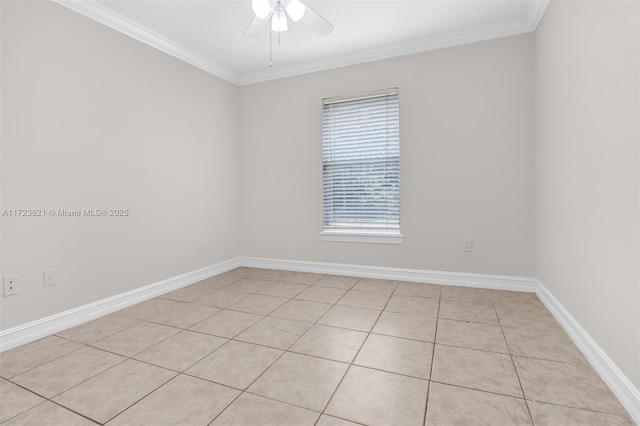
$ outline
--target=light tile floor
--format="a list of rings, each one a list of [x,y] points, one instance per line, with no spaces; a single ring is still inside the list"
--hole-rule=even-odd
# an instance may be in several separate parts
[[[0,423],[10,425],[243,425],[483,425],[633,425],[620,404],[534,294],[256,269],[240,268],[9,351],[0,354]]]

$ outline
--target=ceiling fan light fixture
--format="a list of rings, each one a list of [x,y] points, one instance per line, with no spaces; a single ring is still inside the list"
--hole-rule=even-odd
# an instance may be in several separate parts
[[[268,17],[273,9],[273,0],[252,0],[252,9],[258,19],[264,19]]]
[[[274,9],[272,17],[271,27],[272,31],[281,32],[287,31],[288,27],[287,19],[284,7],[280,1],[278,1]]]
[[[304,4],[299,0],[284,0],[284,6],[287,13],[293,22],[297,22],[301,20],[306,12],[306,8]]]

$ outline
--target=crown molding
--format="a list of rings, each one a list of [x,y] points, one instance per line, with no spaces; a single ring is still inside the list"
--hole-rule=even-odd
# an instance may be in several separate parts
[[[493,26],[481,29],[465,30],[447,34],[443,36],[405,42],[333,57],[327,59],[297,64],[276,69],[273,68],[258,72],[241,74],[239,78],[239,85],[246,85],[284,78],[337,68],[414,54],[450,47],[458,46],[531,32],[535,30],[545,10],[549,0],[533,0],[526,17],[521,20],[508,22],[500,26]]]
[[[527,20],[529,24],[530,31],[535,31],[540,23],[550,1],[551,0],[533,0],[530,4],[527,16]]]
[[[140,24],[108,8],[94,0],[52,0],[56,3],[72,10],[113,29],[196,67],[238,86],[239,82],[236,74],[230,70],[202,56]]]
[[[535,31],[550,0],[535,0],[531,1],[527,15],[521,20],[478,30],[465,30],[438,37],[433,37],[395,44],[348,54],[276,68],[265,69],[264,71],[244,73],[235,72],[208,59],[102,5],[94,0],[52,0],[57,3],[166,53],[235,85],[240,86],[263,82],[326,70],[413,54],[444,48],[457,46]]]

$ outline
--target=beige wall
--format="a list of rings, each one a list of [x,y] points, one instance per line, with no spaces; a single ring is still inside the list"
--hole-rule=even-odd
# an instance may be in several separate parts
[[[639,104],[639,31],[637,2],[564,2],[552,1],[536,33],[536,156],[537,276],[636,386],[640,385],[640,353],[639,232]]]
[[[2,208],[128,208],[132,214],[126,218],[2,218],[2,276],[18,275],[19,295],[1,298],[1,329],[6,329],[238,256],[240,248],[236,239],[238,210],[237,88],[208,74],[52,2],[2,2],[2,159]],[[42,269],[54,269],[57,286],[43,288]],[[196,251],[196,240],[204,239],[206,250]]]
[[[19,295],[2,299],[1,329],[6,329],[241,255],[534,277],[533,237],[532,110],[532,35],[525,35],[238,88],[51,2],[1,2],[2,6],[2,208],[128,208],[132,214],[126,218],[2,218],[2,276],[18,276]],[[322,199],[320,126],[322,97],[392,86],[401,87],[402,225],[406,244],[398,246],[320,242]],[[42,269],[54,269],[57,286],[43,288]],[[462,252],[463,238],[475,239],[475,253]],[[204,239],[206,250],[196,251],[196,240]]]
[[[20,294],[0,299],[3,330],[240,255],[520,276],[538,276],[633,382],[639,385],[638,194],[638,3],[552,2],[537,33],[451,48],[238,88],[53,3],[2,1],[1,208],[129,208],[128,218],[2,218],[2,276],[18,275]],[[321,242],[322,203],[321,158],[321,98],[395,86],[401,88],[402,246]],[[54,269],[57,285],[46,289],[42,286],[42,269]],[[475,239],[475,252],[464,254],[462,239]],[[204,239],[206,250],[196,251],[196,240]]]
[[[249,256],[463,272],[535,277],[533,201],[533,61],[532,35],[528,34],[327,71],[242,87],[241,102],[243,253]],[[398,86],[400,91],[401,185],[401,226],[405,241],[403,245],[391,245],[321,242],[319,236],[322,226],[321,100],[325,97]],[[475,252],[463,253],[464,238],[475,239]]]

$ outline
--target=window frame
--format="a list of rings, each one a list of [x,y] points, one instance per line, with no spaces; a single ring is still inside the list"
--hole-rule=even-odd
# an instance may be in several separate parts
[[[326,213],[324,193],[325,188],[325,174],[324,170],[325,160],[325,150],[324,125],[323,123],[322,149],[323,157],[322,161],[323,167],[323,177],[322,182],[323,196],[322,230],[320,234],[321,241],[334,242],[349,242],[383,244],[404,244],[404,237],[401,231],[401,199],[400,176],[400,165],[401,161],[400,152],[400,132],[399,127],[400,123],[399,110],[399,89],[396,87],[387,89],[327,98],[322,99],[322,117],[324,122],[326,113],[325,108],[327,104],[363,100],[369,98],[379,97],[393,95],[397,96],[398,108],[398,164],[398,201],[400,210],[398,213],[398,225],[397,229],[379,229],[341,228],[325,228],[326,222],[325,211]]]

